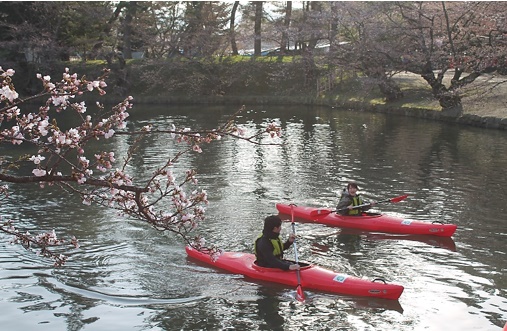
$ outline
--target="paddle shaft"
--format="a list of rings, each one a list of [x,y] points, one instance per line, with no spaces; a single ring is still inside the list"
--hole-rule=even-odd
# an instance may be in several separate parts
[[[295,255],[295,260],[296,264],[299,264],[298,257],[296,241],[295,239],[293,243],[294,247]],[[297,271],[298,285],[300,285],[300,272],[299,270],[295,270]],[[294,235],[295,233],[295,225],[293,221],[292,223],[292,228]]]
[[[304,294],[301,283],[300,271],[299,268],[296,272],[297,277],[298,289],[296,292],[296,296],[299,302],[300,301],[305,301]],[[294,205],[292,203],[291,206],[291,218],[292,232],[293,232],[295,238],[296,237],[295,222],[294,221],[294,213],[293,209]],[[298,257],[297,247],[296,242],[296,238],[295,239],[294,237],[293,245],[294,245],[295,259],[296,264],[299,264]]]
[[[352,208],[346,207],[340,209],[335,210],[337,211],[345,211],[351,209],[357,209],[373,205],[374,204],[382,203],[390,201],[390,199],[385,199],[387,200],[383,200],[376,202],[367,203],[355,206],[350,207]]]
[[[356,209],[365,207],[370,206],[374,204],[376,204],[388,202],[392,202],[394,203],[403,200],[408,197],[408,195],[405,195],[397,197],[383,200],[382,200],[375,202],[368,203],[355,206],[354,206],[350,209]],[[336,211],[344,211],[350,208],[346,207],[344,208],[339,209]]]
[[[401,201],[407,198],[409,196],[407,195],[404,195],[396,197],[369,203],[354,206],[350,209],[355,209],[370,206],[374,204],[376,204],[388,202],[396,203]],[[322,210],[318,209],[311,212],[309,216],[321,216],[329,214],[335,212],[345,211],[349,209],[348,207],[345,207],[340,209],[334,210]]]

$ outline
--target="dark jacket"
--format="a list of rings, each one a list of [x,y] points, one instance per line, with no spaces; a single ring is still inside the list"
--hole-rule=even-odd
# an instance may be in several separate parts
[[[269,233],[264,232],[255,242],[255,252],[257,259],[256,264],[263,267],[275,268],[279,268],[283,270],[289,270],[289,267],[292,263],[283,259],[283,251],[289,248],[293,244],[288,240],[284,243],[283,243],[281,251],[281,256],[276,257],[273,253],[274,249],[271,239],[278,239],[279,234],[272,231],[267,232]]]
[[[346,208],[350,205],[353,204],[353,198],[346,189],[344,189],[341,196],[340,200],[336,208],[338,210],[343,209],[341,208]],[[360,195],[361,194],[356,194],[357,199],[358,203],[354,205],[359,205],[364,204],[369,202],[364,201]],[[359,212],[363,212],[368,210],[372,207],[370,206],[364,206],[366,207],[358,208]],[[351,210],[345,210],[344,211],[340,211],[338,212],[342,215],[350,215]]]

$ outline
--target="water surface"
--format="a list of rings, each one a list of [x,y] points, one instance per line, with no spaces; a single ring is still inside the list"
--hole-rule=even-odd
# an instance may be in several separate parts
[[[451,240],[367,233],[358,234],[313,224],[297,224],[299,259],[348,274],[369,279],[380,277],[406,287],[399,301],[365,299],[305,291],[311,302],[304,305],[295,302],[293,288],[249,280],[210,268],[186,257],[183,240],[171,234],[163,234],[137,222],[122,219],[112,211],[85,206],[75,197],[63,196],[50,187],[41,191],[27,186],[15,187],[15,202],[0,206],[2,217],[13,219],[26,228],[56,229],[60,235],[76,235],[81,243],[65,267],[57,269],[22,248],[8,244],[9,237],[1,234],[0,255],[0,324],[7,330],[237,330],[485,330],[500,330],[507,319],[506,241],[507,161],[505,132],[461,126],[418,119],[325,108],[289,107],[252,107],[238,120],[250,133],[274,121],[283,128],[282,146],[263,146],[230,139],[206,147],[202,154],[194,154],[177,165],[177,170],[196,168],[200,186],[208,191],[207,221],[198,229],[209,242],[231,251],[251,251],[253,242],[261,230],[264,217],[277,213],[274,205],[278,202],[334,208],[347,181],[356,180],[365,198],[376,201],[409,193],[409,198],[399,203],[378,205],[377,210],[407,218],[458,224],[458,230]],[[208,128],[222,123],[235,109],[228,107],[169,107],[135,106],[130,127],[138,127],[148,124]],[[172,142],[148,139],[143,144],[131,170],[134,176],[142,176],[175,151]],[[125,152],[132,141],[124,136],[109,143],[112,149]],[[286,223],[282,232],[285,238],[291,227]]]

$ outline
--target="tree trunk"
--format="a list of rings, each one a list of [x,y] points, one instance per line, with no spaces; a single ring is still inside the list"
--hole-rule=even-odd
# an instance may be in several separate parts
[[[202,51],[203,49],[202,45],[203,15],[203,6],[204,2],[192,1],[187,4],[186,9],[185,18],[187,25],[184,32],[184,37],[182,41],[183,52],[184,56],[190,58],[202,55]]]
[[[318,33],[314,31],[316,25],[315,22],[311,21],[310,24],[310,31],[311,29],[310,39],[308,42],[307,47],[308,45],[309,50],[314,50],[317,45],[319,38]],[[310,11],[313,12],[321,12],[322,10],[322,5],[320,1],[310,1]],[[307,19],[308,21],[308,16]]]
[[[288,32],[290,27],[292,8],[292,1],[287,1],[287,3],[284,22],[284,29],[282,33],[282,38],[280,48],[280,53],[285,55],[289,46],[289,41]]]
[[[449,95],[447,96],[443,96],[439,98],[439,103],[442,107],[442,114],[447,116],[454,117],[458,117],[462,115],[463,113],[463,105],[462,107],[461,97],[457,95]]]
[[[255,16],[254,37],[254,56],[260,56],[261,54],[261,25],[263,9],[263,3],[262,1],[258,1],[256,2],[255,3]]]
[[[230,26],[230,38],[232,51],[232,55],[238,55],[238,50],[235,38],[235,17],[237,9],[239,5],[239,1],[235,1],[231,11]]]
[[[118,19],[120,15],[122,10],[126,5],[125,1],[120,1],[117,5],[112,15],[105,26],[103,30],[99,35],[98,41],[95,44],[92,49],[91,56],[93,59],[97,58],[106,38],[110,37],[113,25]],[[86,60],[83,56],[83,61],[86,62]],[[116,49],[112,50],[116,52]]]
[[[445,87],[445,86],[442,82],[443,78],[443,74],[439,75],[436,78],[435,75],[431,69],[425,69],[421,76],[431,86],[433,95],[437,99],[439,103],[442,108],[442,114],[447,116],[454,117],[460,117],[463,113],[463,109],[461,97],[458,93],[453,93],[453,91]]]
[[[123,28],[123,59],[131,59],[132,57],[131,40],[132,22],[136,12],[137,5],[136,1],[132,1],[126,5],[126,9],[125,20]]]
[[[330,47],[329,54],[333,54],[337,49],[336,40],[337,42],[338,30],[338,22],[337,24],[338,18],[338,11],[336,2],[332,2],[331,5],[332,18],[333,18],[332,22],[330,26],[330,37],[329,35],[330,43]]]

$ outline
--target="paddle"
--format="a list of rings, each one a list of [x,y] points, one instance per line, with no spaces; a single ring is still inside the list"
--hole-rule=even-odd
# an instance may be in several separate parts
[[[296,291],[296,299],[300,302],[305,302],[305,296],[302,288],[300,274],[300,270],[296,270],[297,279],[298,285]],[[294,218],[294,214],[293,210],[294,204],[291,204],[291,220],[292,230],[294,234],[295,237],[296,235]],[[295,238],[293,244],[294,245],[295,259],[296,264],[299,264],[297,251],[296,240]]]
[[[409,196],[407,195],[403,195],[396,197],[387,199],[375,202],[363,204],[357,206],[353,206],[352,209],[355,209],[373,205],[374,204],[384,203],[387,202],[396,203],[401,201],[407,198]],[[323,216],[334,212],[338,212],[348,210],[348,207],[347,207],[335,210],[327,210],[317,209],[310,212],[310,216],[312,217],[319,216]]]

